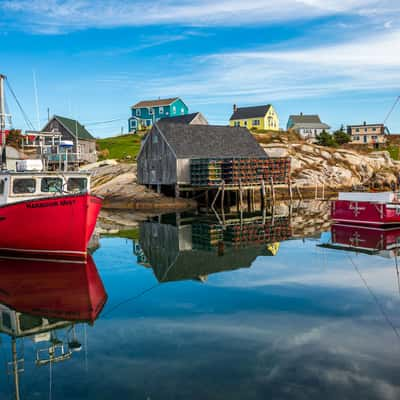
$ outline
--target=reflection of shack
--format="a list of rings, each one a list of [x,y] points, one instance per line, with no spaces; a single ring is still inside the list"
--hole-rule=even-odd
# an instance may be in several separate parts
[[[145,222],[140,225],[140,246],[153,270],[155,275],[160,282],[194,279],[204,280],[207,275],[225,271],[230,271],[242,268],[249,268],[258,256],[267,256],[276,255],[279,248],[279,242],[276,237],[270,236],[271,242],[262,241],[259,236],[250,246],[248,241],[246,246],[238,246],[234,237],[228,238],[228,229],[224,231],[220,225],[213,223],[198,223],[191,225],[182,225],[178,226],[153,222]],[[281,240],[288,239],[289,235],[284,237],[280,235]],[[263,228],[265,232],[268,228]],[[247,236],[248,240],[251,236]]]

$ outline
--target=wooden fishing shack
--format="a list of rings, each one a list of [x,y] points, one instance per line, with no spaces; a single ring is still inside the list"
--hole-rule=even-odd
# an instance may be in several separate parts
[[[269,158],[251,133],[246,128],[208,125],[164,124],[160,121],[154,125],[144,141],[138,157],[138,182],[153,188],[160,192],[169,193],[174,192],[177,197],[183,193],[204,192],[222,190],[227,191],[259,190],[266,185],[290,184],[290,158]]]

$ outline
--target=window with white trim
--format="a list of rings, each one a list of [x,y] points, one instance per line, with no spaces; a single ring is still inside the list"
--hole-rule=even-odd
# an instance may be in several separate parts
[[[35,179],[27,178],[21,178],[19,179],[14,179],[13,182],[13,193],[16,194],[30,194],[35,193],[36,189],[36,181]]]
[[[164,108],[163,107],[159,107],[159,114],[163,114],[164,112]]]
[[[138,109],[136,111],[136,116],[140,116],[141,115],[141,111],[142,110]]]

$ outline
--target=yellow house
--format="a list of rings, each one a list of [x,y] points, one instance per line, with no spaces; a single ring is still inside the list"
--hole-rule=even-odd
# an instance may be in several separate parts
[[[230,119],[230,126],[243,127],[247,127],[248,129],[267,130],[279,130],[279,120],[278,115],[272,105],[267,105],[248,107],[237,107],[235,104],[233,107],[233,113]]]

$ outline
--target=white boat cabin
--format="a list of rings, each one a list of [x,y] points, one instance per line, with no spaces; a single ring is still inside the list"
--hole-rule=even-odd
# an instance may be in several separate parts
[[[11,171],[0,171],[0,206],[2,205],[41,198],[46,198],[59,195],[86,193],[90,192],[90,172],[60,172],[38,171],[25,171],[21,172]]]

